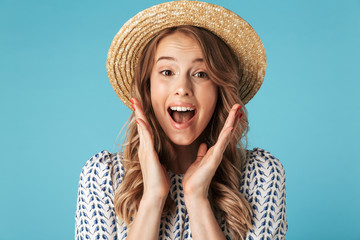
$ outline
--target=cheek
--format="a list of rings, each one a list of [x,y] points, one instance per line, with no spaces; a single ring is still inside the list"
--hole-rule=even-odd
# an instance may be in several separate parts
[[[160,103],[163,101],[165,101],[164,97],[166,94],[167,86],[165,86],[165,84],[158,80],[152,78],[150,81],[150,90],[151,100],[153,104],[156,103]]]
[[[152,104],[155,105],[152,103],[156,102],[156,98],[153,97],[158,96],[157,87],[156,87],[158,84],[156,80],[156,78],[154,78],[153,73],[151,73],[150,78],[150,95]]]
[[[169,86],[166,85],[166,82],[162,81],[159,79],[155,78],[151,78],[150,81],[150,92],[151,104],[154,111],[156,117],[160,124],[162,123],[166,114],[166,101],[168,96]]]
[[[216,106],[216,105],[218,98],[218,87],[213,83],[209,83],[209,84],[201,89],[201,93],[199,95],[204,105],[205,102],[205,105],[208,110],[208,111],[213,112]]]
[[[214,113],[217,104],[218,96],[218,87],[214,84],[208,84],[206,87],[204,86],[199,93],[199,102],[201,102],[202,108],[203,110],[200,117],[202,123],[201,123],[203,127],[203,131],[210,121]]]

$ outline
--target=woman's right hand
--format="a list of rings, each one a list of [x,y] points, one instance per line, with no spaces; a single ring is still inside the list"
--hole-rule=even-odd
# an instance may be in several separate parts
[[[145,115],[142,107],[140,103],[136,98],[132,98],[130,101],[134,104],[132,106],[135,112],[136,119],[139,138],[140,143],[139,144],[138,155],[141,167],[142,175],[143,175],[144,189],[142,200],[147,200],[157,202],[160,200],[161,202],[165,202],[169,192],[170,186],[170,180],[166,170],[164,166],[160,162],[157,153],[154,148],[154,142],[152,130]]]

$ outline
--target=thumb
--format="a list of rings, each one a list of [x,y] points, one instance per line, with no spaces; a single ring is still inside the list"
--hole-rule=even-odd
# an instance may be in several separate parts
[[[201,160],[205,155],[207,151],[207,147],[206,143],[201,143],[203,144],[200,144],[197,154],[196,161]]]

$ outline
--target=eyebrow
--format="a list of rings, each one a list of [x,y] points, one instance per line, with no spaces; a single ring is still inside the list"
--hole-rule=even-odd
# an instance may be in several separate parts
[[[177,61],[177,59],[173,57],[167,56],[162,56],[158,58],[156,62],[156,63],[160,61],[160,60],[164,60]],[[192,61],[193,63],[198,62],[204,62],[204,59],[202,58],[197,58]]]

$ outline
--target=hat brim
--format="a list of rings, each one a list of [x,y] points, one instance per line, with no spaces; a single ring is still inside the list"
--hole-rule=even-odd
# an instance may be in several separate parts
[[[196,1],[174,1],[160,4],[141,11],[124,24],[114,38],[110,47],[107,58],[107,71],[110,82],[116,93],[123,103],[131,109],[130,94],[130,84],[133,79],[136,65],[145,47],[158,33],[164,29],[179,26],[190,25],[207,29],[222,39],[233,51],[237,57],[242,74],[240,81],[240,85],[239,96],[244,104],[248,103],[253,97],[259,89],[263,82],[266,69],[266,54],[262,43],[259,37],[252,27],[244,20],[239,16],[233,12],[220,6],[208,3]]]

